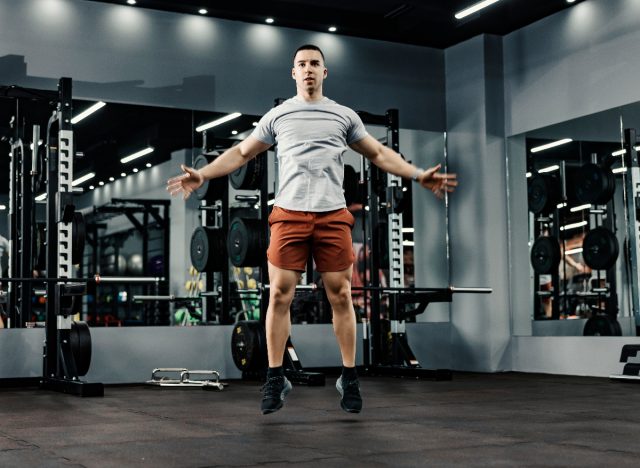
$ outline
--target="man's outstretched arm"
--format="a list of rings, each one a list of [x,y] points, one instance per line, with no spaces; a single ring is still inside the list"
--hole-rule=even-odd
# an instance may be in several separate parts
[[[226,150],[212,162],[198,170],[182,165],[181,166],[183,174],[172,178],[167,181],[167,190],[172,196],[182,193],[184,199],[187,199],[193,191],[202,185],[204,181],[227,175],[234,171],[248,162],[259,154],[269,149],[272,145],[262,142],[251,135],[239,144]]]
[[[405,161],[400,154],[383,145],[377,140],[368,134],[362,139],[350,145],[353,150],[360,153],[381,169],[386,172],[408,179],[413,179],[420,183],[423,187],[427,188],[440,198],[443,198],[445,192],[453,192],[458,184],[456,174],[447,174],[438,172],[441,166],[440,164],[431,168],[425,170],[417,167]]]

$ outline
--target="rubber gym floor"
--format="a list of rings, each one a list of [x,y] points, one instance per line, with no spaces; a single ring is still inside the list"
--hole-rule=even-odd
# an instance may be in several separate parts
[[[350,415],[339,410],[334,377],[328,376],[326,387],[294,387],[282,411],[266,416],[259,414],[260,384],[233,380],[222,392],[138,386],[107,386],[104,398],[83,398],[31,388],[0,388],[0,467],[121,467],[296,466],[374,467],[379,466],[638,466],[640,462],[640,385],[614,382],[607,379],[510,373],[500,374],[455,373],[452,381],[422,381],[384,377],[361,377],[364,408],[360,415]]]

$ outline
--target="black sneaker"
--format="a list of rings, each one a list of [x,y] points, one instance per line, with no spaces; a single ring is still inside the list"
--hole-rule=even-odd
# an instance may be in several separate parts
[[[285,398],[292,388],[290,381],[284,376],[273,377],[268,378],[266,383],[262,386],[263,398],[261,408],[263,414],[268,414],[279,410],[283,405]]]
[[[340,405],[343,410],[349,413],[359,413],[362,408],[362,399],[360,393],[359,381],[357,379],[351,380],[343,380],[343,377],[339,377],[336,383],[336,387],[341,396]]]

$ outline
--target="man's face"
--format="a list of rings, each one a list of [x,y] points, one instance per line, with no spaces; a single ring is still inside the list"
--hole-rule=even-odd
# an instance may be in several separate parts
[[[327,75],[327,70],[324,66],[322,56],[318,50],[302,50],[298,51],[294,59],[294,65],[292,71],[292,78],[296,81],[296,85],[299,90],[303,90],[309,92],[313,92],[322,88],[322,84]]]

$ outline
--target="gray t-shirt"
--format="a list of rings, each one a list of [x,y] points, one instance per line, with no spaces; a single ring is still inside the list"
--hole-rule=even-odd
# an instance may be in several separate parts
[[[251,135],[266,144],[278,144],[279,180],[279,188],[274,205],[290,210],[319,212],[335,210],[346,206],[342,186],[344,174],[343,154],[347,151],[347,146],[364,138],[368,133],[356,112],[325,97],[321,101],[309,103],[296,96],[287,100],[264,115]]]

